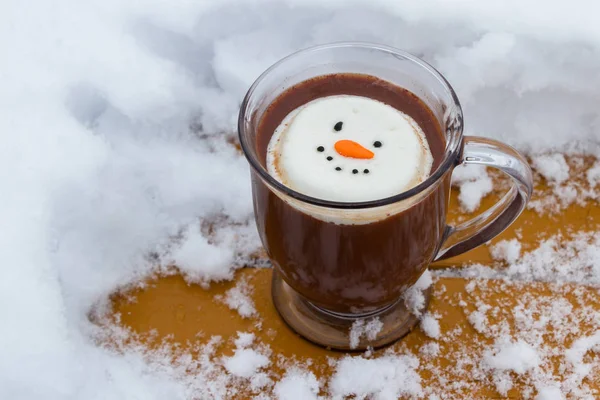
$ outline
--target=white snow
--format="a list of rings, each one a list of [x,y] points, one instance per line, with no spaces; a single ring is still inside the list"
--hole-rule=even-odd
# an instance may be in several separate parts
[[[594,363],[584,362],[584,356],[589,352],[593,352],[600,356],[600,330],[593,335],[586,337],[580,337],[572,344],[571,348],[567,349],[565,353],[565,358],[570,364],[572,371],[571,379],[580,384],[583,379],[590,374],[596,365]]]
[[[488,324],[487,318],[484,312],[478,310],[469,314],[467,318],[477,332],[482,333],[486,332]]]
[[[479,264],[475,264],[458,269],[451,269],[438,272],[439,276],[456,276],[468,278],[505,279],[513,281],[523,281],[527,282],[540,281],[562,283],[577,283],[589,285],[600,285],[600,232],[591,231],[589,232],[579,232],[567,241],[560,234],[554,235],[547,239],[541,241],[538,247],[524,254],[505,268],[495,269]]]
[[[493,182],[485,167],[480,165],[460,165],[454,169],[452,177],[452,185],[458,187],[460,191],[458,199],[462,209],[466,212],[471,213],[478,209],[483,198],[493,190]]]
[[[0,177],[0,245],[3,264],[0,291],[0,398],[15,399],[227,398],[227,373],[202,357],[192,380],[182,378],[193,363],[184,357],[174,365],[169,354],[156,353],[152,358],[139,349],[125,347],[120,352],[97,346],[98,331],[87,315],[105,302],[110,293],[176,263],[190,281],[202,283],[230,278],[234,269],[240,267],[259,243],[252,221],[252,207],[247,163],[228,142],[233,138],[239,102],[254,78],[280,57],[307,45],[340,40],[365,40],[386,43],[418,54],[445,74],[458,93],[465,112],[465,133],[501,139],[530,154],[565,152],[597,155],[600,136],[600,76],[597,72],[600,61],[600,4],[594,1],[549,2],[544,0],[492,2],[449,0],[358,1],[350,8],[346,2],[245,0],[214,2],[183,0],[173,4],[155,0],[141,2],[57,0],[53,1],[3,2],[0,6]],[[546,242],[511,265],[502,279],[599,283],[598,234],[592,233],[561,246],[558,238]],[[376,365],[367,360],[343,361],[337,371],[333,393],[373,393],[377,396],[421,393],[414,359],[391,357]],[[475,208],[486,189],[484,177],[464,190],[463,207]],[[558,155],[540,164],[550,179],[568,184]],[[239,355],[255,368],[236,368],[238,359],[229,362],[233,371],[259,370],[266,360],[245,347]],[[425,298],[417,291],[408,296],[410,308],[418,310]],[[488,270],[471,268],[460,273],[489,276]],[[597,167],[587,171],[591,186],[598,182]],[[564,188],[565,199],[574,198],[573,188]],[[202,228],[203,221],[217,221],[213,228]]]
[[[188,279],[205,285],[211,281],[229,280],[233,278],[233,272],[232,268],[233,260],[233,250],[227,251],[213,244],[207,242],[206,238],[201,234],[200,230],[194,231],[192,227],[189,227],[178,247],[172,253],[171,263],[175,265],[185,274]]]
[[[532,158],[532,165],[535,169],[538,172],[548,181],[552,183],[560,184],[566,181],[569,177],[570,169],[563,154],[557,153],[545,154],[536,156]]]
[[[242,332],[238,332],[238,337],[234,342],[236,348],[246,348],[250,346],[251,346],[255,339],[255,335],[252,333]]]
[[[427,337],[434,339],[439,339],[441,334],[439,322],[437,316],[433,315],[429,313],[425,313],[421,318],[420,326]]]
[[[365,337],[368,341],[372,341],[376,339],[377,335],[381,330],[383,328],[383,324],[378,317],[367,319],[358,319],[354,321],[351,327],[349,334],[350,348],[353,349],[357,348],[359,344],[362,337]]]
[[[403,296],[405,305],[409,311],[411,311],[414,315],[419,316],[421,315],[423,307],[425,306],[425,296],[424,291],[428,289],[432,285],[433,281],[432,275],[429,270],[425,270],[421,276],[414,285],[406,290]]]
[[[269,358],[265,355],[253,349],[249,348],[254,340],[254,334],[248,333],[238,332],[238,337],[235,341],[236,348],[234,354],[230,357],[223,357],[223,364],[227,372],[237,377],[249,379],[254,378],[254,386],[262,386],[257,381],[265,382],[266,376],[262,374],[258,376],[257,372],[270,364]]]
[[[320,399],[319,394],[320,385],[315,376],[312,372],[303,371],[298,369],[293,369],[285,375],[281,381],[276,384],[274,390],[277,400],[316,400]]]
[[[562,393],[559,387],[553,386],[548,386],[538,390],[538,393],[534,400],[564,400],[565,398],[562,394]]]
[[[270,361],[267,357],[251,349],[237,349],[233,356],[224,358],[224,366],[227,371],[235,376],[243,378],[250,378],[260,369],[269,365]]]
[[[498,260],[504,261],[510,264],[517,262],[520,256],[521,248],[521,243],[516,239],[509,240],[502,240],[498,242],[490,248],[490,252],[493,259]]]
[[[598,332],[592,336],[579,338],[573,344],[570,349],[566,350],[566,358],[573,366],[577,367],[583,363],[583,358],[586,353],[591,350],[595,350],[596,352],[600,352],[600,332]]]
[[[329,383],[330,396],[334,399],[341,399],[345,396],[353,395],[360,399],[368,396],[376,400],[395,399],[401,396],[417,396],[422,394],[421,379],[415,369],[419,366],[419,360],[413,356],[402,355],[400,356],[384,356],[377,359],[367,359],[359,356],[353,357],[347,356],[338,361],[335,372]]]
[[[507,392],[513,387],[514,383],[509,371],[521,375],[538,367],[541,362],[540,358],[535,348],[521,340],[512,342],[509,337],[501,337],[497,339],[493,348],[485,351],[482,360],[483,368],[491,371],[492,380],[498,393],[506,396]]]
[[[429,342],[425,344],[419,349],[419,354],[425,357],[425,359],[429,359],[434,358],[438,356],[440,351],[440,347],[438,343],[434,342]]]
[[[522,374],[533,368],[537,367],[540,363],[540,359],[534,347],[522,341],[517,342],[497,343],[494,351],[488,351],[484,356],[483,362],[490,368],[500,371],[510,370],[518,374]]]
[[[252,287],[247,281],[242,278],[236,282],[234,287],[226,291],[224,296],[215,296],[217,301],[224,302],[230,309],[235,310],[244,318],[249,318],[255,316],[257,312],[251,296],[252,292]]]
[[[595,188],[596,186],[600,181],[600,161],[597,161],[586,173],[587,180],[590,187]]]

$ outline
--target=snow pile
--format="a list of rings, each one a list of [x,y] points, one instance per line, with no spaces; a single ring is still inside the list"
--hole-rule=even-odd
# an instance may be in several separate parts
[[[564,395],[568,394],[576,398],[594,398],[590,383],[595,381],[600,369],[596,355],[600,349],[599,342],[600,321],[597,309],[597,291],[593,288],[577,287],[553,284],[550,291],[548,284],[534,283],[506,282],[495,280],[475,279],[465,286],[465,292],[444,293],[438,300],[458,305],[462,309],[470,324],[479,334],[477,340],[457,346],[446,347],[445,358],[457,360],[450,376],[469,376],[476,382],[482,382],[495,388],[497,392],[504,396],[518,384],[523,397],[533,397],[534,389],[540,399],[556,394]],[[445,368],[434,367],[432,372],[439,375],[434,385],[443,385],[449,374]],[[451,331],[441,336],[438,343],[443,346],[452,345],[455,341]],[[455,390],[473,390],[473,385],[467,380],[456,384]],[[515,293],[515,298],[498,297],[499,292]],[[560,374],[555,369],[555,365],[560,365]],[[433,393],[440,393],[433,387]]]
[[[313,373],[297,369],[292,369],[275,385],[274,392],[275,395],[278,400],[317,400],[321,398],[318,395],[320,387],[319,383]]]
[[[595,188],[598,183],[600,183],[600,161],[596,161],[596,163],[586,172],[586,176],[588,181],[588,183],[591,188]]]
[[[573,235],[572,239],[566,240],[559,234],[542,241],[537,248],[524,254],[519,258],[514,258],[517,246],[516,242],[504,243],[500,242],[496,247],[492,249],[492,254],[508,262],[508,267],[498,269],[483,265],[475,264],[458,269],[450,269],[437,272],[440,276],[450,276],[470,278],[503,279],[509,281],[522,281],[526,282],[539,281],[562,283],[576,283],[588,285],[600,285],[600,232],[579,232]]]
[[[425,358],[427,360],[434,358],[438,356],[440,351],[440,347],[438,343],[432,342],[431,342],[424,344],[419,350],[419,354]]]
[[[176,249],[172,252],[169,264],[176,265],[182,273],[184,273],[188,280],[200,283],[207,288],[209,282],[213,281],[232,280],[234,271],[230,267],[233,262],[233,251],[229,252],[223,251],[223,248],[208,242],[205,236],[199,231],[194,231],[191,225],[186,233],[184,231],[182,241]]]
[[[545,152],[545,147],[540,150],[542,154],[531,154],[530,162],[534,172],[534,183],[538,183],[530,201],[527,207],[534,210],[541,215],[558,213],[573,204],[585,206],[588,201],[600,201],[600,190],[596,189],[597,182],[600,181],[600,162],[591,163],[592,159],[581,154],[570,156],[568,160],[563,153]],[[507,190],[509,183],[507,176],[492,168],[487,169],[479,165],[460,165],[454,169],[452,177],[452,185],[459,190],[458,200],[462,211],[468,213],[472,213],[478,210],[482,199],[491,194],[498,194]],[[600,152],[593,152],[597,157]]]
[[[250,378],[256,378],[258,371],[268,366],[270,363],[269,357],[250,348],[248,348],[254,340],[254,334],[241,333],[235,342],[236,348],[234,355],[230,357],[223,357],[223,364],[228,373],[229,373],[236,377],[249,379]]]
[[[540,365],[540,360],[535,348],[522,341],[511,342],[506,343],[500,342],[495,344],[495,350],[486,352],[484,356],[484,362],[489,368],[501,371],[513,371],[518,374],[522,374]]]
[[[588,201],[600,201],[600,191],[596,190],[596,182],[598,171],[598,162],[592,164],[592,159],[581,156],[572,156],[567,160],[563,154],[555,153],[549,153],[531,157],[531,162],[535,169],[534,180],[539,181],[546,184],[547,189],[537,189],[528,205],[528,209],[533,209],[541,215],[558,213],[572,204],[585,206]]]
[[[368,359],[361,357],[345,357],[338,361],[335,372],[329,383],[330,393],[333,399],[340,399],[353,395],[359,398],[387,399],[398,398],[402,396],[418,396],[422,394],[421,379],[416,370],[420,364],[416,357],[407,355],[391,355],[381,357],[377,359]]]
[[[243,349],[251,346],[253,343],[255,339],[255,335],[252,333],[242,332],[238,332],[238,337],[239,338],[235,339],[234,343],[237,349]]]
[[[563,154],[557,153],[547,154],[536,156],[532,158],[532,167],[545,178],[548,182],[560,184],[566,181],[569,177],[570,169]]]
[[[504,261],[511,264],[517,262],[520,256],[521,248],[521,243],[516,239],[512,239],[510,240],[502,240],[498,242],[490,248],[490,254],[494,260]]]
[[[2,276],[0,283],[0,398],[16,399],[115,398],[226,398],[227,377],[203,355],[196,362],[184,357],[173,365],[165,353],[151,359],[132,348],[117,352],[97,346],[95,325],[88,320],[89,312],[118,288],[177,264],[191,281],[203,283],[231,278],[232,270],[247,262],[259,243],[252,223],[252,208],[247,164],[233,145],[235,125],[240,99],[253,80],[275,60],[301,47],[334,40],[371,40],[403,48],[424,58],[442,71],[457,90],[465,111],[466,134],[484,135],[506,141],[531,154],[558,151],[598,154],[600,81],[596,66],[600,63],[600,27],[596,22],[600,7],[596,2],[509,1],[500,3],[427,0],[417,3],[410,0],[345,3],[308,0],[203,2],[184,0],[175,6],[156,0],[141,2],[60,0],[53,2],[4,2],[0,7],[0,106],[0,185],[4,189],[0,201]],[[596,263],[548,273],[536,263],[539,252],[513,269],[512,277],[573,280],[598,277]],[[419,393],[415,383],[400,387],[381,379],[353,384],[339,372],[335,394],[347,393],[350,387],[361,393]],[[397,383],[413,373],[411,368],[398,366],[392,358],[380,376]],[[416,292],[407,297],[410,308],[417,311],[425,299]],[[550,242],[543,251],[560,259],[565,250]],[[474,208],[480,194],[469,193],[465,203]],[[590,185],[598,181],[598,168],[588,170]],[[181,376],[190,369],[199,378],[182,382]],[[202,221],[227,221],[204,229]],[[592,257],[593,247],[578,258]]]
[[[600,330],[594,334],[593,336],[578,338],[566,352],[566,357],[565,357],[570,364],[576,376],[583,377],[588,376],[594,367],[593,363],[584,362],[584,356],[590,351],[600,355]]]
[[[426,305],[425,291],[429,289],[433,283],[433,278],[431,273],[427,268],[423,273],[416,283],[407,290],[405,292],[403,296],[405,305],[410,312],[417,316],[421,316],[423,310]]]
[[[484,368],[492,370],[494,383],[498,392],[502,395],[506,396],[508,391],[512,388],[513,382],[511,377],[508,372],[511,371],[517,374],[523,374],[539,366],[541,361],[536,351],[533,347],[522,341],[511,343],[509,339],[505,339],[497,342],[493,350],[487,350],[484,354],[483,358]]]
[[[381,330],[383,328],[383,324],[378,317],[377,317],[366,320],[364,319],[359,319],[355,321],[352,325],[349,334],[350,346],[351,350],[357,348],[359,344],[362,337],[365,337],[367,341],[372,341],[376,339],[377,335]]]
[[[439,316],[429,313],[425,313],[421,318],[420,326],[427,337],[434,339],[439,339],[441,332],[440,333]]]
[[[235,286],[227,291],[224,296],[215,296],[216,300],[222,302],[227,305],[230,309],[235,310],[244,318],[249,318],[255,316],[257,312],[251,296],[252,292],[252,288],[246,280],[240,279]]]
[[[233,357],[224,358],[224,364],[226,371],[236,377],[245,378],[250,378],[254,376],[258,370],[263,368],[269,365],[269,359],[263,355],[251,349],[237,349]]]
[[[479,165],[460,165],[454,169],[452,176],[452,185],[459,188],[459,200],[462,210],[466,212],[471,213],[478,209],[483,198],[493,190],[493,182],[487,171],[486,167]]]
[[[537,397],[536,395],[535,400],[564,400],[564,395],[563,397],[561,390],[560,392],[560,388],[553,386],[546,386],[548,387],[541,388],[538,392]]]

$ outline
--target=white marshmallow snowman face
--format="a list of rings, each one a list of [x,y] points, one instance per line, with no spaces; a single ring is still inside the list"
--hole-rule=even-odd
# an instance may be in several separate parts
[[[269,143],[267,153],[267,171],[285,185],[303,194],[329,201],[353,202],[375,200],[395,195],[414,187],[428,177],[433,163],[433,158],[423,131],[411,117],[380,101],[360,96],[336,95],[317,99],[303,105],[290,113],[277,128]]]

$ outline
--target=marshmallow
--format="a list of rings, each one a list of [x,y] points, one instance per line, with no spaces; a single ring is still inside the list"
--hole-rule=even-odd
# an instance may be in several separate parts
[[[300,193],[325,200],[344,202],[356,202],[383,199],[406,191],[425,180],[430,175],[433,159],[425,134],[416,122],[406,114],[382,102],[365,97],[348,95],[336,95],[316,99],[299,107],[288,114],[276,129],[269,143],[267,151],[267,168],[269,173],[283,184]]]

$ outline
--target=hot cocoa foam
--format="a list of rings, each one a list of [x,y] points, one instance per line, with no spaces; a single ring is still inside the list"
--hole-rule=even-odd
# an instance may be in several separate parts
[[[303,194],[330,201],[355,202],[381,199],[401,193],[419,184],[428,177],[432,167],[433,157],[423,130],[410,116],[380,101],[366,97],[350,95],[334,95],[316,99],[296,108],[285,117],[276,129],[268,144],[267,153],[267,171],[283,184]]]

